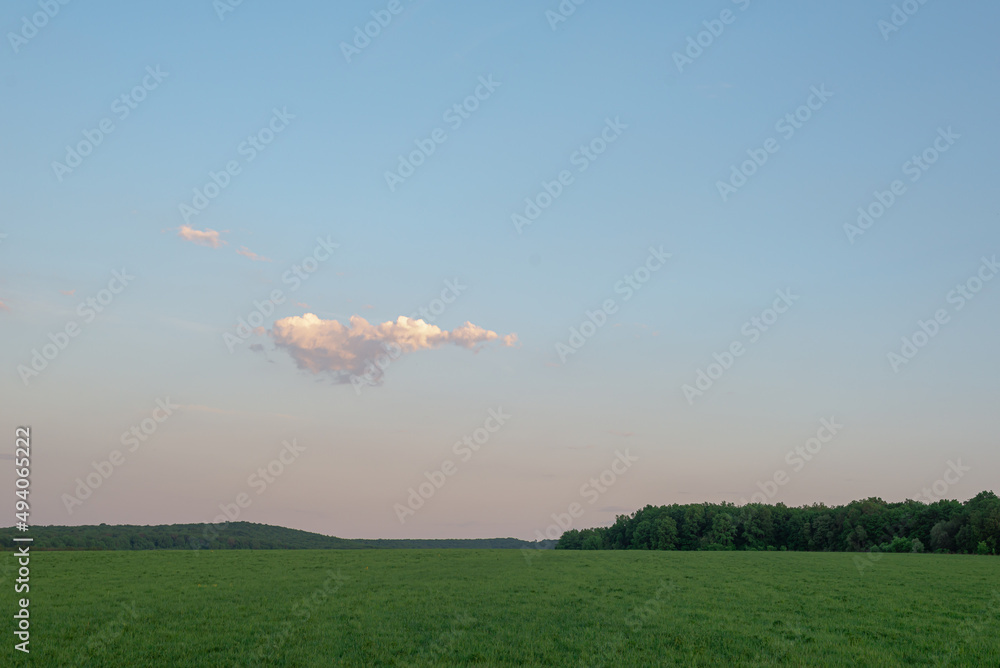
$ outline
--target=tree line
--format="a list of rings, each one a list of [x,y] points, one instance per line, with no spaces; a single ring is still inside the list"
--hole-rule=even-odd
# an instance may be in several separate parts
[[[30,535],[34,540],[32,550],[83,550],[240,549],[439,549],[457,548],[478,549],[518,549],[524,547],[553,547],[556,541],[546,541],[545,545],[512,538],[472,539],[346,539],[282,527],[246,522],[233,522],[222,525],[201,524],[143,525],[32,526],[27,535],[12,528],[0,528],[0,549],[12,550],[16,544],[11,540],[16,536]]]
[[[968,501],[942,500],[927,504],[913,500],[891,503],[875,497],[831,507],[821,504],[791,508],[783,504],[749,504],[738,507],[731,503],[648,506],[629,515],[618,515],[612,526],[566,531],[557,542],[556,549],[734,550],[923,552],[1000,555],[1000,498],[991,491],[984,491]]]

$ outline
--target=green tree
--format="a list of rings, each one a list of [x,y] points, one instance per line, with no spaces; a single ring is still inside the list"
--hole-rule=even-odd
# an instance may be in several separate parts
[[[653,548],[659,550],[671,550],[676,549],[678,537],[678,531],[676,521],[668,515],[664,514],[656,520],[653,533]]]
[[[766,548],[765,531],[761,510],[759,506],[755,505],[747,505],[742,508],[739,517],[740,539],[747,549],[762,550]]]
[[[713,518],[711,531],[708,537],[709,544],[715,544],[720,545],[725,549],[732,549],[734,545],[736,533],[736,527],[732,516],[728,513],[717,513]]]
[[[631,546],[634,549],[651,549],[653,546],[653,541],[654,523],[649,519],[644,517],[636,526],[632,537]]]
[[[700,504],[687,506],[684,517],[681,529],[681,537],[682,549],[689,550],[695,550],[699,548],[704,520],[704,506]]]

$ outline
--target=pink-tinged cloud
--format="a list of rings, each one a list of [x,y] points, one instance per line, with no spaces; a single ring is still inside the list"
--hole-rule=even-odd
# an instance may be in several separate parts
[[[511,346],[516,342],[516,335],[501,336],[469,322],[450,331],[443,330],[422,320],[401,316],[396,320],[373,325],[360,316],[352,316],[347,327],[336,320],[323,320],[313,313],[307,313],[300,317],[294,316],[276,321],[270,334],[277,347],[285,349],[295,361],[298,367],[316,374],[327,371],[339,382],[350,382],[351,375],[360,376],[372,370],[375,361],[388,355],[393,359],[405,353],[451,345],[472,349],[480,344],[500,339],[502,345]],[[380,378],[368,379],[378,384]]]
[[[220,238],[221,232],[211,229],[201,230],[197,230],[188,225],[182,225],[179,229],[178,236],[185,240],[190,241],[196,244],[216,248],[228,243]]]
[[[254,261],[271,262],[272,260],[268,258],[258,255],[250,250],[245,246],[243,246],[235,252],[238,254],[244,256]]]
[[[74,289],[72,290],[60,290],[60,293],[67,296],[72,296],[75,294],[76,290]]]
[[[0,310],[3,310],[10,311],[10,308],[2,301],[0,301]]]

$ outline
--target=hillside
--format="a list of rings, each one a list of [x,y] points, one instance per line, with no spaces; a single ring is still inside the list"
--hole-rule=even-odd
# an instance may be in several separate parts
[[[277,526],[243,522],[234,522],[227,525],[197,524],[141,525],[32,526],[26,534],[11,527],[0,529],[0,542],[4,549],[11,549],[13,537],[26,535],[34,538],[33,549],[80,550],[217,549],[417,549],[421,548],[514,549],[525,547],[553,547],[556,541],[546,541],[543,545],[512,538],[472,539],[408,539],[402,540],[380,539],[372,540],[346,539]]]

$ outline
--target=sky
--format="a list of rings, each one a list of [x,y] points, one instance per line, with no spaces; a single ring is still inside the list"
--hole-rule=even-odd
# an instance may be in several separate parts
[[[92,3],[17,0],[0,7],[0,181],[0,300],[3,484],[13,486],[14,428],[32,427],[31,524],[261,522],[352,538],[536,538],[559,529],[601,526],[648,504],[719,502],[845,503],[855,499],[966,499],[996,486],[1000,304],[998,209],[992,199],[1000,150],[996,3],[853,1],[775,6],[755,0],[669,3],[388,1],[278,5],[264,2]]]

